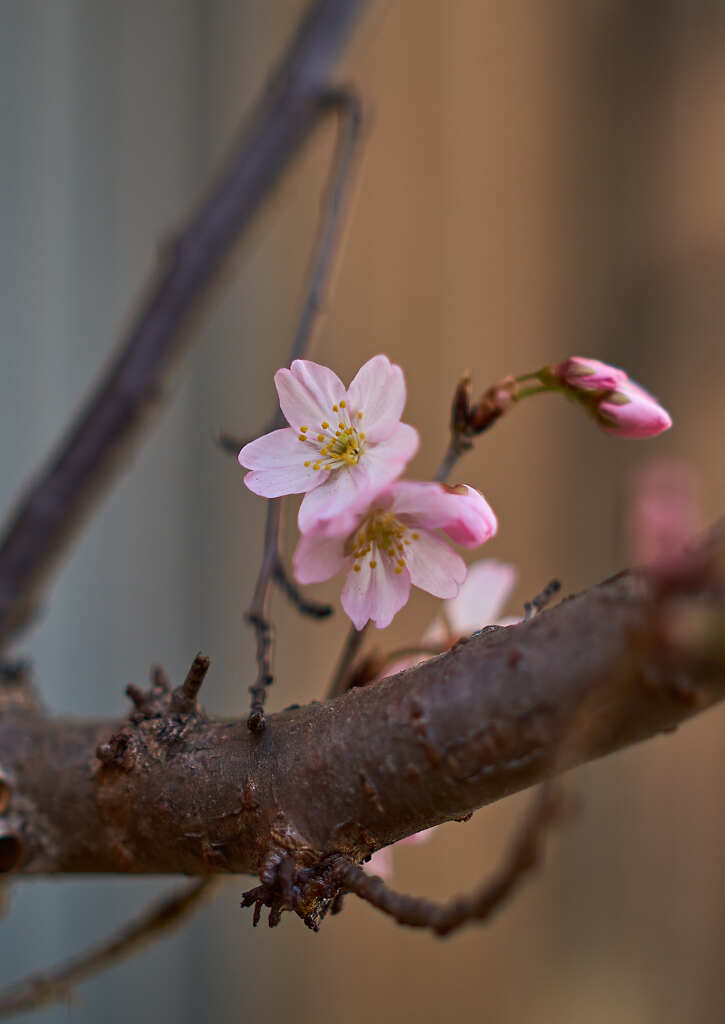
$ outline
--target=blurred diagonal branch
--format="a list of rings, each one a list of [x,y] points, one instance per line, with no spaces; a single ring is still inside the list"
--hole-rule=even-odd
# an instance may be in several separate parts
[[[172,363],[183,353],[187,332],[231,250],[330,105],[332,69],[367,0],[314,0],[260,100],[247,120],[241,139],[204,201],[164,249],[159,266],[113,362],[44,467],[21,498],[0,536],[0,647],[5,647],[29,623],[54,571],[107,486],[117,476],[131,443],[159,404],[163,383]]]
[[[71,998],[74,987],[92,975],[131,955],[178,925],[200,905],[202,899],[207,895],[215,879],[203,878],[192,883],[151,907],[140,916],[97,947],[53,970],[35,973],[0,992],[0,1016],[4,1017],[33,1010]]]

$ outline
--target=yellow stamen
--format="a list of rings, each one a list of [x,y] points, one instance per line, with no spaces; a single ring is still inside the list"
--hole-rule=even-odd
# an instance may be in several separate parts
[[[305,442],[307,439],[304,435],[300,434],[298,437],[298,438],[301,442]]]
[[[317,441],[320,442],[324,441],[324,439],[325,439],[323,434],[318,434],[317,437]]]
[[[413,532],[411,536],[415,540],[419,539],[419,533],[417,532]]]
[[[344,408],[346,407],[346,403],[345,400],[343,400],[339,402],[340,408]]]
[[[306,461],[305,461],[303,465],[307,468],[310,467],[311,463],[312,462],[308,460]]]
[[[336,412],[338,411],[338,406],[336,403],[332,408],[333,411]]]
[[[329,423],[327,421],[323,421],[321,424],[322,429],[326,429],[329,427]]]
[[[395,568],[395,573],[397,574],[401,574],[402,572],[402,568],[398,567]]]
[[[369,564],[371,569],[373,569],[377,566],[377,562],[375,560],[371,560]]]
[[[358,418],[361,419],[363,418],[363,413],[364,412],[360,411],[358,413]]]
[[[355,572],[360,572],[361,568],[359,564],[355,564],[353,567]]]
[[[308,426],[301,426],[300,429],[300,431],[304,433],[308,431]]]
[[[315,462],[312,468],[316,471],[320,470],[321,466],[320,462]]]

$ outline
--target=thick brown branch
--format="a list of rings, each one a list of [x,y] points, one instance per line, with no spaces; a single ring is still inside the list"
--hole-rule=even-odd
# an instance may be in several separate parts
[[[517,626],[485,631],[415,668],[332,701],[272,715],[262,737],[252,737],[244,722],[214,722],[198,711],[186,717],[164,708],[171,695],[160,689],[124,723],[58,721],[13,704],[0,716],[0,769],[8,787],[7,811],[0,818],[1,833],[17,842],[15,861],[4,866],[29,873],[82,872],[254,872],[280,849],[301,865],[341,853],[358,861],[377,848],[448,819],[460,818],[481,806],[544,780],[565,736],[567,764],[586,761],[671,729],[725,696],[725,596],[702,560],[695,572],[660,579],[656,588],[643,574],[623,574]]]
[[[0,537],[0,645],[6,645],[31,619],[41,594],[60,558],[64,555],[103,488],[117,475],[121,457],[158,403],[166,373],[183,350],[184,331],[217,277],[228,253],[320,119],[330,108],[330,72],[366,0],[316,0],[248,122],[240,144],[205,200],[165,250],[161,264],[116,357],[54,453],[20,501]]]

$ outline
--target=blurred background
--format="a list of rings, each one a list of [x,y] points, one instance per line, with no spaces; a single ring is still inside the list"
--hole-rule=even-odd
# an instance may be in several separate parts
[[[627,497],[633,475],[653,458],[686,459],[697,481],[706,522],[725,510],[722,456],[725,299],[725,4],[718,0],[550,0],[392,0],[374,7],[341,67],[372,107],[373,120],[333,301],[311,354],[349,380],[362,362],[382,350],[405,368],[410,393],[405,418],[419,429],[423,443],[410,473],[430,477],[444,451],[452,386],[467,367],[480,387],[578,352],[622,365],[661,398],[676,420],[673,431],[648,444],[606,438],[572,406],[549,395],[523,404],[460,463],[460,475],[483,490],[500,516],[500,531],[485,553],[518,564],[521,576],[510,613],[557,575],[568,594],[627,565]],[[301,1022],[383,1020],[529,1022],[716,1022],[725,1017],[725,884],[722,877],[725,710],[714,710],[672,735],[576,771],[567,782],[579,812],[550,845],[545,865],[489,928],[468,930],[444,942],[405,930],[353,900],[315,936],[289,914],[277,930],[257,929],[237,904],[248,878],[229,878],[188,927],[79,988],[75,1002],[28,1016],[37,1022],[297,1020]],[[3,371],[0,375],[2,503],[9,506],[107,360],[164,240],[198,197],[298,20],[303,0],[0,0],[0,111],[4,156],[0,164]],[[214,714],[243,716],[254,667],[253,636],[241,622],[258,566],[265,503],[243,489],[240,467],[213,444],[215,430],[250,435],[267,422],[275,400],[271,374],[287,361],[333,140],[332,125],[317,134],[255,225],[175,381],[169,405],[58,577],[40,622],[25,642],[47,703],[60,713],[121,716],[127,682],[144,683],[152,662],[161,662],[177,682],[199,648],[213,658],[204,701]],[[171,879],[71,879],[17,882],[0,929],[0,982],[48,965],[100,939],[171,885]],[[495,864],[530,795],[525,793],[439,830],[427,845],[396,850],[394,884],[439,900],[476,884]],[[280,597],[274,611],[281,637],[271,709],[320,697],[347,627],[341,613],[326,623],[302,623]],[[416,640],[436,611],[436,601],[418,592],[384,637],[386,647]],[[317,596],[337,600],[338,583],[317,588]]]

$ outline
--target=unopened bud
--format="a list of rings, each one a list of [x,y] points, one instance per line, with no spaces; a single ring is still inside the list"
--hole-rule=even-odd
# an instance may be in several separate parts
[[[596,391],[611,391],[628,380],[627,374],[623,370],[589,357],[574,356],[552,367],[550,373],[568,387],[581,391],[589,392]]]
[[[672,424],[671,417],[653,396],[632,381],[627,379],[604,397],[598,404],[595,414],[605,432],[615,436],[633,439],[641,439],[653,437],[669,429]]]

